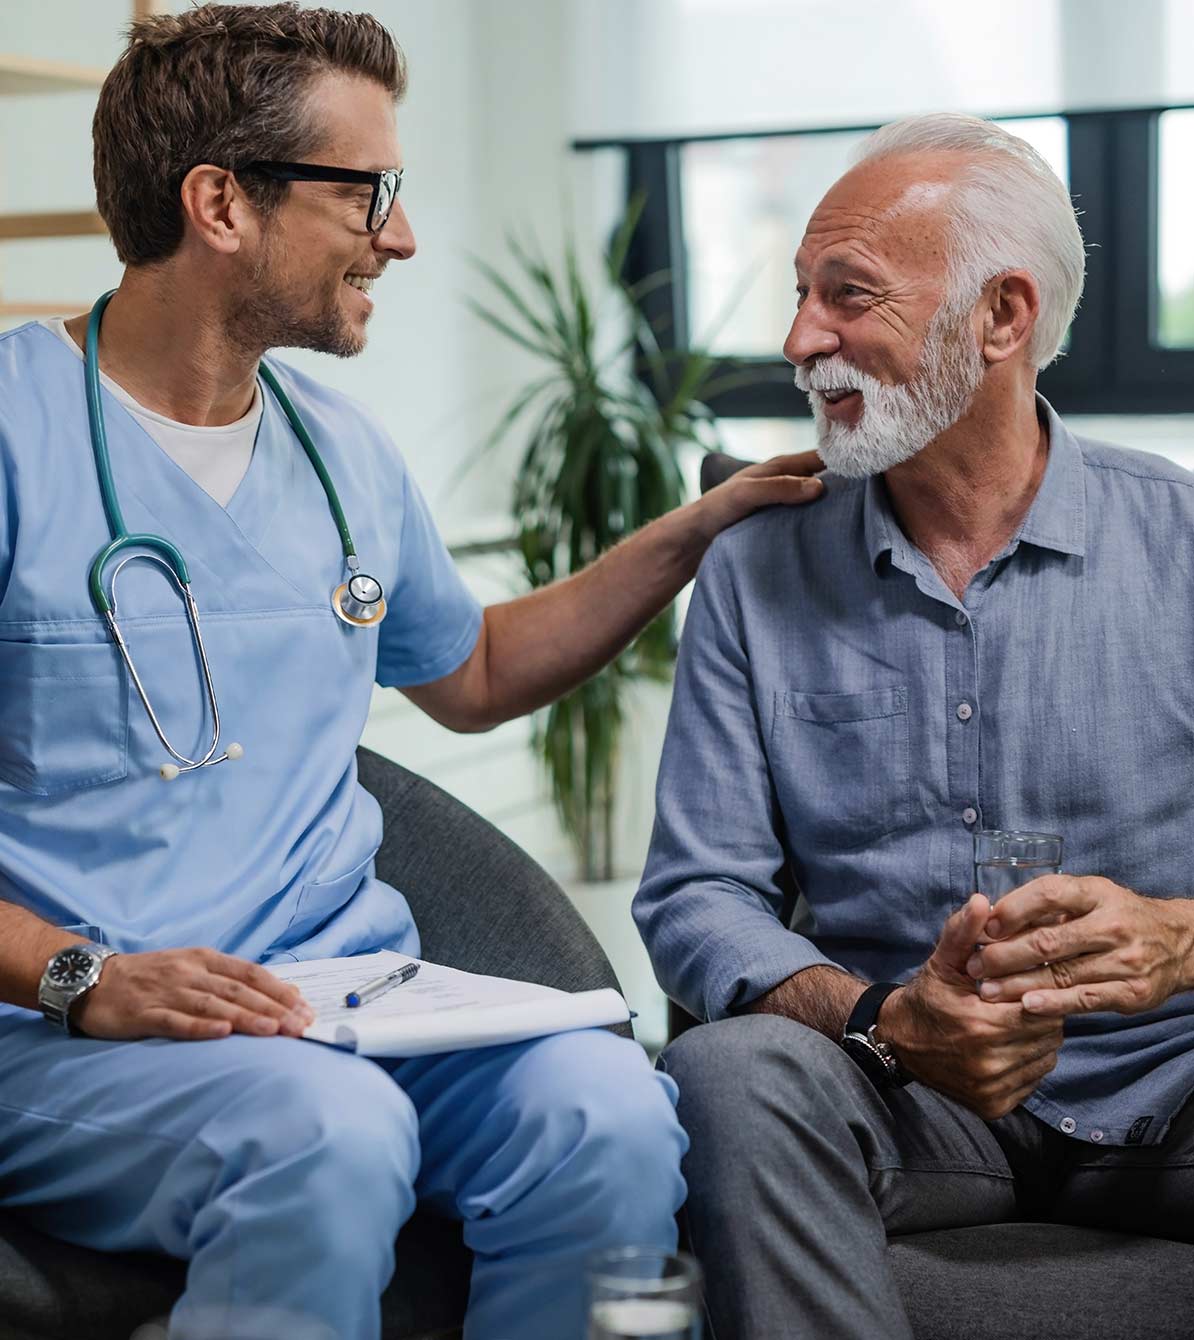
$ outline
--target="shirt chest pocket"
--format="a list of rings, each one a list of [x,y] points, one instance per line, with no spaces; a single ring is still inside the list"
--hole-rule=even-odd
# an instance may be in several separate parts
[[[63,644],[0,641],[0,779],[29,794],[48,797],[123,779],[127,773],[128,690],[117,649],[109,643]]]
[[[823,849],[851,849],[873,842],[908,823],[910,808],[908,693],[905,685],[847,693],[776,692],[769,753],[772,773],[791,839],[799,847],[803,841]]]

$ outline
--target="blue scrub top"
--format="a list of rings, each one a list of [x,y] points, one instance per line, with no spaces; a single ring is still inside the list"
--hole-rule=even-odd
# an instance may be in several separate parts
[[[320,482],[271,392],[263,386],[264,410],[249,470],[225,509],[171,460],[106,390],[102,392],[115,483],[129,531],[161,534],[179,547],[189,567],[221,714],[223,743],[240,741],[245,757],[163,783],[157,769],[167,759],[88,592],[88,566],[109,537],[89,442],[82,366],[49,330],[32,323],[0,337],[0,896],[57,925],[97,927],[105,942],[127,952],[177,946],[209,946],[258,961],[356,953],[387,946],[416,954],[418,935],[404,897],[372,875],[382,827],[379,806],[357,781],[355,757],[374,683],[400,686],[431,682],[456,670],[474,648],[482,617],[435,530],[426,505],[389,436],[363,407],[283,364],[269,361],[305,421],[338,490],[364,568],[387,592],[388,615],[373,628],[348,627],[331,612],[330,593],[344,578],[339,538]],[[151,701],[174,747],[197,758],[211,739],[201,676],[178,588],[157,566],[137,561],[121,573],[117,614]]]

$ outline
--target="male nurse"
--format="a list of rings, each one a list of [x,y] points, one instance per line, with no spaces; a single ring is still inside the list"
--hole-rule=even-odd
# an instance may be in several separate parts
[[[380,1064],[299,1041],[311,1010],[262,964],[391,948],[416,954],[419,938],[404,898],[372,873],[382,830],[378,805],[357,783],[354,758],[374,682],[398,687],[436,720],[458,731],[482,730],[551,702],[615,656],[692,575],[712,536],[758,506],[815,497],[809,458],[773,462],[651,525],[570,581],[483,611],[463,587],[386,427],[360,406],[264,354],[283,345],[352,356],[364,347],[374,288],[416,245],[397,193],[403,164],[394,119],[406,72],[396,43],[373,17],[281,5],[210,5],[138,22],[100,97],[93,128],[98,205],[126,271],[98,329],[98,374],[115,494],[129,532],[164,536],[187,560],[225,733],[244,756],[161,781],[166,753],[88,590],[88,568],[112,536],[89,443],[83,355],[89,316],[30,324],[0,337],[0,1202],[48,1234],[103,1250],[160,1252],[189,1261],[186,1290],[170,1317],[171,1340],[376,1339],[398,1231],[420,1200],[460,1220],[475,1260],[465,1332],[469,1340],[554,1340],[582,1334],[583,1262],[593,1250],[623,1242],[673,1246],[685,1139],[674,1115],[675,1089],[631,1042],[597,1029],[487,1050]],[[201,757],[212,728],[179,587],[162,565],[138,559],[119,571],[120,624],[161,725],[184,759]],[[326,494],[263,367],[271,372],[313,439],[337,491],[363,566],[386,594],[385,618],[344,621],[328,597],[344,576],[344,554]]]

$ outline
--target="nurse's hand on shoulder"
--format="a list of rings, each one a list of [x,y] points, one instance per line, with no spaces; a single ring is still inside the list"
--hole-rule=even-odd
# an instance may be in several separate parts
[[[783,455],[743,468],[710,490],[692,506],[704,517],[702,527],[709,542],[723,530],[758,509],[774,505],[799,505],[816,499],[824,490],[824,483],[814,475],[826,467],[815,450],[802,453]]]
[[[983,939],[991,908],[986,897],[976,894],[947,920],[931,957],[905,987],[886,998],[876,1024],[876,1038],[890,1043],[902,1067],[918,1080],[955,1099],[989,1121],[1005,1115],[1024,1101],[1055,1066],[1063,1038],[1062,1020],[1032,1016],[1019,1003],[993,1003],[981,998],[967,969],[976,944]]]
[[[282,981],[257,964],[203,947],[116,955],[106,962],[100,979],[72,1015],[72,1022],[88,1036],[102,1039],[125,1040],[158,1037],[186,1040],[217,1039],[235,1032],[257,1036],[299,1036],[315,1016],[296,987]]]

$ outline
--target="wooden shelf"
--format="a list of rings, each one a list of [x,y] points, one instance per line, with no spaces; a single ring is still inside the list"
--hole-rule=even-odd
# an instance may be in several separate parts
[[[81,236],[106,235],[107,229],[100,215],[94,210],[69,212],[9,214],[0,214],[0,241],[22,239]]]
[[[0,95],[22,95],[99,89],[109,72],[102,68],[0,53]]]
[[[56,303],[47,302],[43,300],[17,301],[0,301],[0,318],[19,317],[35,317],[73,315],[89,310],[91,304],[85,301]]]

